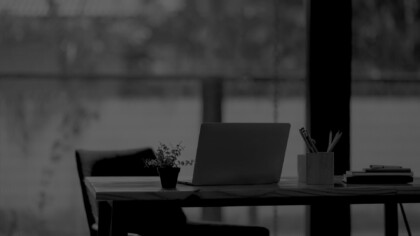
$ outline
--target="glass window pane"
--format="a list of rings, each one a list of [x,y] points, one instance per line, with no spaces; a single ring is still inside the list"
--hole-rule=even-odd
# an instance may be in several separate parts
[[[303,80],[305,63],[305,24],[303,2],[292,0],[273,1],[237,0],[158,0],[154,1],[142,0],[64,0],[48,1],[4,0],[0,6],[0,107],[0,128],[0,215],[5,219],[0,226],[0,232],[12,232],[18,235],[36,234],[43,235],[85,235],[88,230],[76,170],[74,152],[75,148],[98,149],[121,149],[148,146],[155,147],[160,142],[176,143],[181,142],[186,146],[183,158],[188,159],[195,156],[199,127],[202,120],[202,89],[202,81],[216,79],[222,80],[222,122],[291,122],[292,126],[283,174],[287,176],[296,176],[295,156],[303,151],[303,144],[295,130],[304,124]],[[257,223],[269,227],[275,235],[284,231],[301,232],[301,226],[286,224],[277,227],[283,213],[301,222],[304,216],[291,208],[264,207],[253,210],[246,208],[223,210],[227,222],[238,214],[247,214],[240,222],[245,223],[256,217]],[[187,213],[194,219],[200,218],[199,209],[187,209]],[[182,174],[192,173],[192,167],[185,167]]]
[[[420,1],[416,0],[394,1],[373,1],[353,0],[353,59],[352,63],[353,83],[353,91],[351,103],[351,125],[352,129],[351,140],[351,169],[360,170],[371,164],[379,164],[400,165],[412,168],[415,174],[420,171],[420,164],[418,157],[419,124],[420,112],[419,104],[420,94],[420,35],[418,31],[420,24]],[[383,206],[371,206],[373,208],[353,207],[354,233],[384,232],[382,223],[369,216],[374,209],[379,215],[383,215]],[[415,204],[406,209],[411,219],[418,218],[420,212],[419,205]],[[402,226],[400,230],[406,232]],[[414,227],[414,231],[419,230]]]

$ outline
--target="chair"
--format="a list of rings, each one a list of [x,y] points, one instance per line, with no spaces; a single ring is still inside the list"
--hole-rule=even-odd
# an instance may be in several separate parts
[[[167,235],[171,234],[180,235],[215,235],[219,236],[228,235],[246,235],[269,236],[269,230],[263,227],[253,226],[228,225],[222,223],[197,221],[199,222],[188,221],[183,209],[179,207],[147,207],[136,205],[135,202],[131,202],[129,208],[131,213],[123,213],[125,223],[127,232],[137,234],[144,236],[153,235]],[[98,212],[95,200],[90,198],[84,183],[84,177],[91,176],[157,176],[158,174],[155,168],[146,168],[143,160],[155,158],[154,151],[150,148],[141,148],[139,149],[98,151],[100,150],[83,150],[79,149],[75,151],[78,175],[80,182],[85,210],[91,236],[97,235],[97,218]],[[126,211],[123,208],[122,212]],[[133,215],[133,208],[135,213]]]

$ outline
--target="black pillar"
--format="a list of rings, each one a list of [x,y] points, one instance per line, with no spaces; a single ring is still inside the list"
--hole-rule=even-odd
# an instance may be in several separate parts
[[[327,151],[329,130],[335,133],[340,130],[343,134],[340,141],[334,149],[335,163],[335,174],[340,175],[350,168],[350,106],[351,84],[351,23],[352,11],[351,0],[324,0],[320,1],[306,0],[307,26],[307,69],[306,86],[307,92],[306,96],[307,128],[315,140],[320,151]],[[341,205],[330,204],[310,206],[308,211],[309,231],[312,235],[350,235],[350,205]]]
[[[210,78],[202,80],[202,122],[222,122],[222,107],[223,89],[222,78]],[[202,216],[203,220],[216,221],[222,221],[222,212],[220,207],[204,207],[202,212]]]
[[[330,129],[334,133],[339,130],[344,133],[334,151],[336,157],[335,168],[335,174],[343,174],[350,166],[350,106],[351,84],[351,0],[342,0],[338,1],[332,0],[315,1],[307,0],[307,35],[308,39],[307,58],[307,76],[306,80],[307,88],[307,127],[320,148],[325,151],[328,144],[328,136]]]
[[[222,107],[223,87],[221,78],[207,78],[202,80],[202,122],[222,122]]]

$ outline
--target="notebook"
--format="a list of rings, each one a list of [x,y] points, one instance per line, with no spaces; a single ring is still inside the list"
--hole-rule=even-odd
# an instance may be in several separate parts
[[[281,175],[291,125],[288,123],[204,123],[201,124],[193,173],[192,177],[184,177],[180,176],[178,182],[183,184],[196,185],[234,185],[257,184],[265,184],[278,183]]]

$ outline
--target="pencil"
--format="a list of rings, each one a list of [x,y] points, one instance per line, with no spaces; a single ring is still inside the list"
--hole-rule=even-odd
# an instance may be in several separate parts
[[[330,148],[332,141],[332,132],[330,129],[329,136],[329,140],[328,142],[327,153]]]
[[[331,144],[332,140],[332,132],[330,129],[329,136],[329,144]]]
[[[342,134],[339,130],[334,137],[334,138],[331,144],[328,148],[327,152],[331,152],[337,143],[340,139],[342,135]]]

